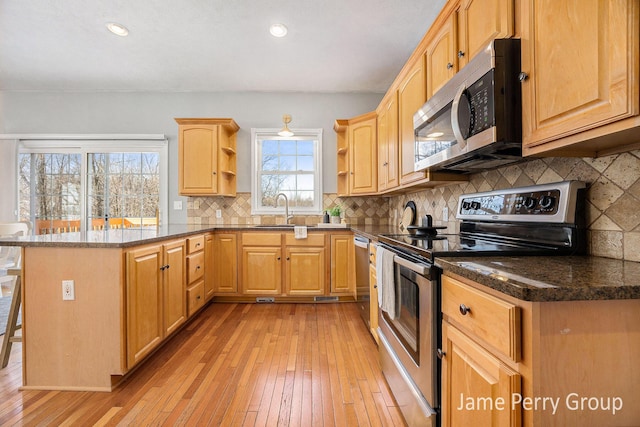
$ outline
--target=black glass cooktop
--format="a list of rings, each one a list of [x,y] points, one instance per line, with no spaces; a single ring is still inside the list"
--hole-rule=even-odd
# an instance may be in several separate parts
[[[379,241],[400,250],[405,250],[421,256],[431,260],[437,256],[504,255],[531,255],[554,254],[559,252],[558,248],[541,245],[533,245],[516,242],[501,241],[455,234],[440,234],[433,236],[418,236],[406,234],[398,235],[380,235]]]

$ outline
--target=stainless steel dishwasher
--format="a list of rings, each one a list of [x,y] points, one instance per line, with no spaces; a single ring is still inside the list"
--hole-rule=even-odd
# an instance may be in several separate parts
[[[369,238],[357,235],[354,236],[355,262],[356,294],[356,298],[360,311],[361,316],[369,328],[370,326],[370,301],[369,278]]]

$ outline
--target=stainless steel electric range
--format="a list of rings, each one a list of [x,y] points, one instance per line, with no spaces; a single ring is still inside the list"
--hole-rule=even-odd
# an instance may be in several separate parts
[[[392,265],[393,283],[380,284],[391,291],[393,301],[391,310],[379,309],[380,359],[384,374],[409,425],[439,426],[440,389],[440,363],[437,357],[437,349],[441,343],[440,270],[434,263],[435,257],[466,256],[521,256],[582,254],[586,252],[586,233],[584,225],[584,201],[585,183],[576,180],[556,183],[464,195],[460,196],[455,215],[460,221],[460,234],[438,234],[438,227],[431,226],[431,218],[425,217],[424,226],[410,227],[410,234],[380,235],[378,249],[381,260],[387,250],[387,266]],[[378,278],[385,274],[378,271]]]

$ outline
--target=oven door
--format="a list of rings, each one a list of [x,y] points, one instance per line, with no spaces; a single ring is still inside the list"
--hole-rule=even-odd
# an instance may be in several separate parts
[[[396,255],[394,261],[395,317],[382,310],[379,311],[379,319],[380,357],[383,371],[397,401],[409,425],[435,425],[436,410],[439,405],[438,391],[438,361],[436,354],[438,331],[438,309],[437,278],[430,277],[434,269],[431,265],[415,262]]]

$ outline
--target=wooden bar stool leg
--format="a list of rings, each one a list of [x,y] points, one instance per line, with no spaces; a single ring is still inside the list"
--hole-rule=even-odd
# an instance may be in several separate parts
[[[16,330],[22,327],[17,325],[18,316],[21,303],[21,275],[18,274],[16,280],[14,291],[12,297],[12,301],[7,322],[5,334],[3,338],[2,350],[0,354],[1,367],[0,369],[5,368],[8,364],[11,348],[13,342],[22,342],[22,336],[15,336]]]

